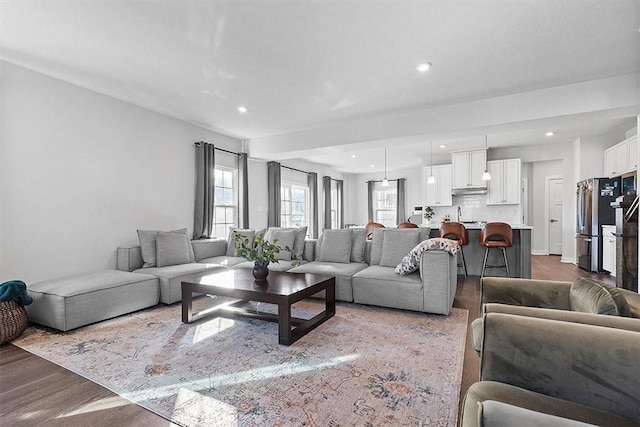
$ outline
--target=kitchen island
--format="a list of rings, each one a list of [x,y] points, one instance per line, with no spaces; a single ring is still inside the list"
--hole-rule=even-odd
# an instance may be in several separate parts
[[[524,278],[531,278],[531,235],[533,227],[531,226],[516,224],[511,224],[513,232],[513,246],[506,249],[507,256],[509,267],[511,277]],[[469,244],[463,247],[468,275],[480,276],[485,252],[485,247],[481,246],[479,242],[479,237],[482,224],[478,222],[464,224],[468,231],[469,235]],[[503,263],[502,255],[500,250],[490,250],[489,256],[487,261],[488,265],[498,265]],[[420,225],[423,227],[431,227],[430,237],[439,237],[439,231],[440,223],[427,223]],[[485,276],[506,276],[506,272],[504,268],[499,269],[495,268],[485,269]],[[463,269],[459,267],[458,274],[464,274]]]

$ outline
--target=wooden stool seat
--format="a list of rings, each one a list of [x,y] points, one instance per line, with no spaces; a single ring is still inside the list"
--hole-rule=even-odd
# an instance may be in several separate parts
[[[469,239],[468,231],[464,225],[464,224],[456,222],[445,222],[441,224],[439,232],[439,237],[458,241],[460,248],[460,252],[461,264],[458,264],[458,266],[462,266],[464,270],[465,277],[467,277],[467,271],[466,262],[464,257],[463,246],[468,245]]]

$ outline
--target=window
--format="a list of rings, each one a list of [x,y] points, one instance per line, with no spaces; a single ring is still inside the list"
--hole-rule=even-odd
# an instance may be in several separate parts
[[[216,166],[215,171],[215,183],[213,235],[217,237],[227,238],[230,227],[237,227],[237,213],[238,209],[237,202],[237,170],[233,169]]]
[[[380,183],[376,183],[374,191],[374,199],[375,221],[382,224],[386,227],[395,227],[397,223],[396,218],[397,196],[397,186],[391,185],[388,187],[382,187]]]
[[[308,225],[308,209],[309,191],[307,186],[287,183],[283,183],[281,187],[281,227],[299,227]]]

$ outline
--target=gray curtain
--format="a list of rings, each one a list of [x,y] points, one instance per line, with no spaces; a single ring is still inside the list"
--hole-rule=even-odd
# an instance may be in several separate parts
[[[331,185],[331,177],[327,176],[323,176],[323,185],[324,207],[324,229],[331,229]]]
[[[248,157],[247,153],[239,153],[238,162],[239,190],[239,228],[249,228],[249,203],[248,180]]]
[[[343,180],[336,180],[337,194],[337,201],[338,205],[337,209],[338,215],[338,228],[344,228],[344,208],[343,185]]]
[[[279,227],[281,224],[281,168],[280,163],[271,160],[268,164],[268,227]]]
[[[375,182],[373,181],[369,181],[367,182],[368,188],[368,219],[374,221],[375,221],[374,212],[373,205],[374,207],[374,199],[373,201],[374,196]]]
[[[196,145],[196,174],[195,197],[193,239],[210,238],[213,230],[214,208],[215,184],[215,150],[213,144],[201,142]]]
[[[317,173],[311,171],[308,175],[308,183],[310,203],[309,207],[311,216],[311,223],[309,227],[309,234],[312,239],[318,238],[318,200],[317,177]]]
[[[397,202],[396,219],[397,225],[407,220],[405,207],[406,203],[405,186],[406,178],[398,178],[397,181]]]

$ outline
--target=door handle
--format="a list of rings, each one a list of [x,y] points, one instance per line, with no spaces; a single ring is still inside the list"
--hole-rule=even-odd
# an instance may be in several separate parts
[[[555,219],[551,219],[550,222],[555,223],[553,222],[557,222],[559,221]]]

